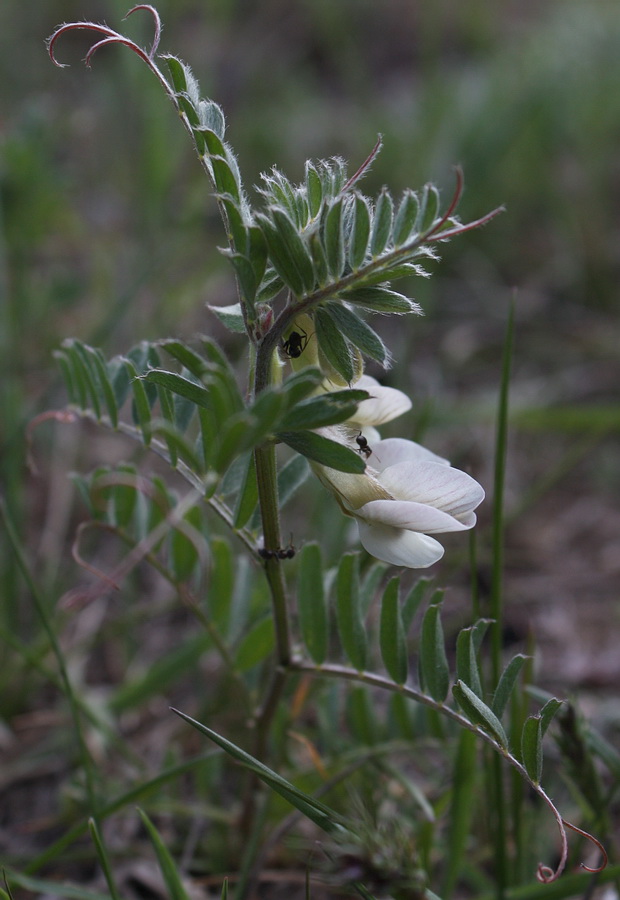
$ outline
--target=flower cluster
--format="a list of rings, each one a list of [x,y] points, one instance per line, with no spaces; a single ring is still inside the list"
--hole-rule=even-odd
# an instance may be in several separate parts
[[[371,555],[392,565],[419,568],[431,566],[443,556],[444,547],[430,535],[470,529],[476,522],[475,509],[484,498],[484,490],[473,478],[419,444],[402,438],[380,439],[376,427],[409,410],[412,401],[400,391],[382,385],[364,374],[354,386],[368,391],[371,397],[360,404],[354,418],[345,425],[320,429],[324,436],[350,445],[356,440],[368,458],[365,473],[349,474],[313,462],[312,468],[324,486],[334,494],[344,513],[356,518],[361,543]]]

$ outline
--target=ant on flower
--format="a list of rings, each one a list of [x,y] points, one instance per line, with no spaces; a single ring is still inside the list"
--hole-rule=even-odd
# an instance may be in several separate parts
[[[357,452],[364,456],[366,460],[371,456],[373,451],[368,444],[367,440],[360,431],[355,440],[358,445]]]
[[[291,359],[295,359],[299,358],[306,348],[309,338],[306,332],[301,327],[298,331],[292,331],[287,339],[281,341],[281,348],[286,355]]]

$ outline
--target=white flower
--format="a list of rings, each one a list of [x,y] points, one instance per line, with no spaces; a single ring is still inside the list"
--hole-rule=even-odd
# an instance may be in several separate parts
[[[372,452],[364,474],[345,473],[314,463],[313,468],[322,483],[334,493],[343,511],[357,520],[361,544],[370,554],[392,565],[424,569],[443,557],[444,548],[431,534],[471,529],[477,520],[474,511],[484,497],[484,490],[474,479],[418,444],[404,439],[395,438],[377,442],[371,446]],[[320,432],[333,440],[350,443],[349,436],[342,428],[325,428]]]
[[[366,390],[370,396],[359,404],[356,413],[347,423],[353,428],[357,427],[364,435],[368,441],[379,441],[380,437],[376,427],[381,425],[403,414],[411,409],[412,403],[409,397],[400,390],[382,385],[370,376],[363,375],[351,386],[356,389]]]

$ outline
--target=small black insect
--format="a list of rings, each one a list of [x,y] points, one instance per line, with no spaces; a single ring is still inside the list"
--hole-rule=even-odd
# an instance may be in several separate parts
[[[299,331],[292,331],[287,339],[282,341],[280,346],[284,353],[290,358],[295,359],[299,358],[306,348],[309,339],[307,334],[304,330],[300,328]]]
[[[296,550],[292,542],[292,535],[288,546],[285,548],[280,548],[277,552],[278,558],[282,560],[287,559],[291,559],[295,556]]]
[[[373,451],[368,444],[367,439],[363,435],[361,431],[355,438],[358,447],[357,451],[367,459],[371,456]]]
[[[284,548],[278,548],[277,550],[273,550],[263,547],[258,549],[258,553],[261,558],[265,560],[274,559],[281,559],[279,560],[291,559],[295,556],[296,550],[292,542],[292,535],[291,540],[288,546]]]

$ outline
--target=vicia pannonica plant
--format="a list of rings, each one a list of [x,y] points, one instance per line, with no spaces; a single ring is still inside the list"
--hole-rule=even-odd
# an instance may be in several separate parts
[[[354,747],[370,732],[389,749],[375,756],[377,778],[388,778],[387,756],[396,747],[402,752],[418,736],[459,748],[458,777],[471,786],[476,772],[474,737],[513,768],[555,814],[563,845],[556,870],[539,865],[540,882],[555,880],[567,861],[566,823],[541,786],[543,737],[561,703],[552,697],[534,715],[528,715],[520,692],[525,656],[517,656],[491,675],[481,656],[484,633],[494,623],[482,618],[457,636],[455,674],[451,674],[441,620],[442,591],[427,593],[428,578],[411,584],[397,572],[384,581],[389,566],[423,570],[442,558],[441,534],[472,529],[485,492],[475,479],[405,436],[381,439],[379,428],[411,409],[410,398],[364,373],[366,359],[389,368],[391,353],[370,321],[377,315],[413,320],[422,310],[393,285],[410,276],[426,277],[440,245],[492,220],[497,210],[464,225],[455,217],[463,180],[457,169],[454,195],[444,211],[432,184],[394,199],[385,187],[375,198],[363,194],[362,180],[380,151],[381,140],[352,175],[340,158],[306,163],[303,183],[294,184],[276,168],[264,175],[254,202],[243,184],[237,159],[225,136],[224,113],[214,101],[202,99],[191,69],[174,56],[158,56],[161,23],[153,6],[137,5],[154,18],[155,38],[149,51],[105,25],[81,21],[60,26],[49,40],[49,53],[56,65],[58,38],[80,28],[97,35],[85,61],[109,44],[125,44],[149,67],[178,111],[213,190],[225,233],[225,254],[237,284],[238,303],[209,309],[248,349],[248,388],[241,390],[225,353],[207,333],[188,343],[172,338],[146,343],[108,361],[99,349],[68,339],[57,354],[71,399],[62,419],[90,418],[135,440],[166,461],[189,488],[180,499],[159,477],[147,478],[132,464],[101,470],[79,481],[96,523],[117,531],[132,547],[127,557],[95,587],[73,591],[67,605],[85,603],[115,584],[140,560],[151,561],[195,611],[243,700],[239,710],[250,723],[251,753],[185,713],[178,714],[247,769],[247,781],[240,792],[237,823],[245,844],[236,896],[247,897],[275,838],[295,823],[279,806],[268,815],[264,798],[273,790],[330,836],[324,853],[334,864],[372,842],[366,825],[318,798],[374,754],[336,758],[337,721],[321,731],[336,713],[335,694],[321,694],[323,685],[346,691]],[[441,836],[428,800],[416,799],[419,827],[401,824],[413,834],[388,886],[392,897],[421,896],[428,885],[449,895],[460,877],[471,819],[470,800],[457,780],[452,788],[452,819],[441,864],[424,842],[432,831]],[[281,509],[310,476],[325,500],[357,526],[362,551],[346,553],[335,567],[326,569],[320,534],[282,535]],[[295,769],[287,735],[301,687],[312,689],[322,725],[308,744],[315,766],[303,776]],[[239,540],[249,580],[228,588],[221,572],[234,570],[234,537]],[[173,863],[149,821],[150,834],[168,877],[175,880]],[[493,809],[505,810],[501,772],[494,777]],[[359,896],[371,897],[363,870],[348,879]],[[521,714],[503,723],[517,693]],[[507,866],[498,862],[497,882],[508,885]],[[389,708],[389,724],[377,724],[382,707]],[[417,677],[409,673],[412,655],[417,654]],[[339,650],[330,632],[335,621]],[[401,845],[390,837],[393,855]]]

